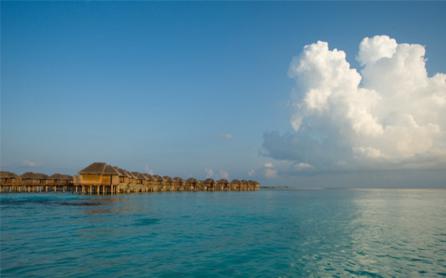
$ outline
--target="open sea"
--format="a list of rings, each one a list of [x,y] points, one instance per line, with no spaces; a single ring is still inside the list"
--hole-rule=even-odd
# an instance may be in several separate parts
[[[307,277],[446,277],[446,189],[274,190],[265,189],[257,192],[207,192],[161,193],[108,196],[84,196],[68,193],[0,194],[1,219],[0,277]]]

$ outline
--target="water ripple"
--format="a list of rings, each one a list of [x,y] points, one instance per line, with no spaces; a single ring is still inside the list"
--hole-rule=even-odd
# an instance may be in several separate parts
[[[404,277],[429,276],[446,277],[446,190],[359,190],[277,191],[263,191],[246,194],[227,192],[208,194],[193,193],[143,194],[112,196],[83,196],[72,194],[14,194],[0,195],[0,255],[0,277],[25,277],[29,276],[48,277],[133,277],[150,276],[173,277],[321,277]]]

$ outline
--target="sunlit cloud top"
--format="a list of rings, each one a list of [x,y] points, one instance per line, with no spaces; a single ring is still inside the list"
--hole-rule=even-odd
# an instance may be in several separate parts
[[[356,58],[361,66],[359,70],[352,67],[347,60],[347,54],[341,50],[329,48],[329,43],[320,41],[305,46],[301,54],[292,60],[289,70],[289,76],[297,81],[291,102],[293,107],[290,123],[295,133],[282,135],[276,132],[264,134],[263,153],[270,157],[291,162],[298,169],[307,164],[318,169],[351,168],[433,168],[444,167],[446,159],[446,74],[439,73],[429,76],[426,69],[425,46],[418,44],[399,43],[394,39],[384,35],[364,38],[361,42]]]

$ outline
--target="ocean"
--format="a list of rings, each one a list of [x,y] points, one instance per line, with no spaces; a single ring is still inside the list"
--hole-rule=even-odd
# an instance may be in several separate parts
[[[66,193],[0,194],[1,231],[0,248],[0,277],[419,277],[446,277],[446,189],[356,189],[316,190],[265,190],[255,192],[208,192],[158,193],[106,196],[89,196]]]

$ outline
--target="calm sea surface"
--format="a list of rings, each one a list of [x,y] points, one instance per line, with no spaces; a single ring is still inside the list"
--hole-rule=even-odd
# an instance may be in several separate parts
[[[263,190],[256,192],[173,193],[141,194],[99,197],[57,193],[47,194],[0,194],[1,220],[1,272],[0,277],[90,277],[176,277],[180,276],[209,277],[311,277],[330,276],[347,277],[355,276],[370,277],[446,277],[446,190],[422,189],[365,189],[358,190],[281,191]]]

